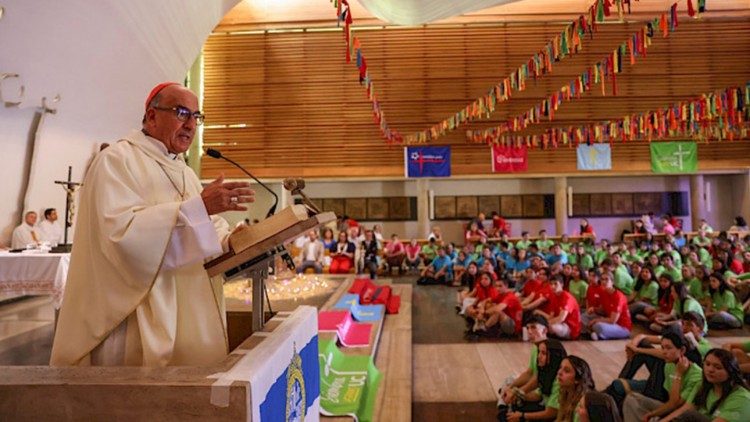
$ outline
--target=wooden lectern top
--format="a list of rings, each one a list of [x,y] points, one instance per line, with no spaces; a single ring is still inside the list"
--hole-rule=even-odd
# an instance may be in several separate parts
[[[293,205],[270,217],[252,226],[243,226],[238,230],[230,235],[229,242],[230,250],[217,258],[210,261],[204,265],[209,277],[216,276],[241,265],[263,254],[289,242],[304,233],[336,219],[334,212],[325,212],[309,216],[307,208],[303,205]]]

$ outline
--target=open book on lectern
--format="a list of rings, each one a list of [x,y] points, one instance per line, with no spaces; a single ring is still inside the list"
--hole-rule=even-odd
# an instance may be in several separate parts
[[[310,208],[302,204],[297,204],[286,208],[268,218],[250,226],[242,226],[229,236],[229,251],[217,258],[206,263],[204,267],[210,277],[223,274],[228,278],[254,265],[275,255],[282,246],[308,231],[335,220],[337,216],[332,212],[325,212],[314,214]]]

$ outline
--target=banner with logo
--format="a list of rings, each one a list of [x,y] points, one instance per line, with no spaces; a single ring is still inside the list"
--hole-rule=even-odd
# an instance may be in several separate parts
[[[606,143],[600,143],[591,145],[585,144],[580,144],[577,148],[577,169],[580,170],[592,171],[599,170],[611,170],[612,166],[611,153],[611,146]]]
[[[416,147],[404,147],[405,161],[405,173],[406,177],[418,178],[419,177],[450,177],[451,173],[451,151],[449,146],[439,147],[429,146],[431,147],[421,146]]]
[[[526,146],[517,147],[497,145],[492,145],[491,149],[492,161],[492,168],[493,172],[507,173],[512,172],[523,172],[528,170],[528,155]]]
[[[372,357],[368,355],[347,355],[340,351],[333,340],[319,339],[319,358],[321,385],[320,407],[322,414],[330,416],[353,416],[356,420],[366,422],[373,420],[373,412],[381,377],[380,373],[374,365]]]
[[[317,308],[309,306],[301,306],[284,319],[272,333],[256,333],[251,336],[262,337],[258,345],[246,354],[227,372],[214,374],[209,377],[216,379],[212,387],[211,403],[224,408],[229,405],[229,392],[227,388],[234,381],[244,381],[249,383],[250,396],[249,403],[253,406],[247,411],[253,421],[301,420],[318,421],[320,412],[320,376],[317,322]]]
[[[697,144],[694,142],[652,142],[650,146],[652,171],[655,173],[688,173],[697,171],[698,157]]]

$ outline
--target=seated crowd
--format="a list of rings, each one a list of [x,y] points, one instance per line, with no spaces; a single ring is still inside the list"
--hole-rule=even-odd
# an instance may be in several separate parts
[[[508,380],[501,390],[498,420],[617,421],[750,421],[750,393],[747,381],[750,376],[750,341],[714,348],[706,337],[712,329],[741,328],[746,323],[750,298],[750,237],[736,234],[748,228],[740,217],[731,231],[713,235],[705,222],[690,239],[680,232],[679,225],[668,216],[661,220],[662,231],[656,235],[649,215],[635,222],[633,233],[645,235],[626,242],[597,241],[592,227],[584,220],[575,242],[565,236],[552,241],[543,229],[535,239],[526,232],[514,243],[493,214],[493,227],[484,228],[482,215],[468,224],[463,248],[442,241],[439,231],[432,233],[427,243],[421,246],[414,240],[404,246],[394,234],[386,245],[378,228],[362,232],[357,226],[343,228],[334,242],[333,231],[325,230],[322,242],[331,272],[368,272],[373,279],[379,270],[420,271],[418,283],[460,286],[457,296],[457,309],[467,320],[470,335],[521,337],[532,342],[529,366],[520,376]],[[629,339],[626,348],[627,361],[616,380],[596,390],[588,363],[579,357],[568,354],[560,340],[574,340],[585,336],[593,340]],[[314,232],[301,246],[303,267],[321,256],[318,247],[312,247],[318,236]],[[648,370],[646,379],[634,379],[642,366]],[[633,334],[634,325],[640,325],[642,334]]]

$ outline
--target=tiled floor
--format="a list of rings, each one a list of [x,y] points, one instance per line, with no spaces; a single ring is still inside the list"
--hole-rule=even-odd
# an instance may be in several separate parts
[[[52,345],[54,317],[54,308],[50,297],[29,297],[25,298],[7,300],[0,304],[0,365],[48,365]]]

